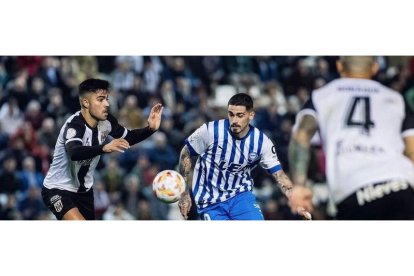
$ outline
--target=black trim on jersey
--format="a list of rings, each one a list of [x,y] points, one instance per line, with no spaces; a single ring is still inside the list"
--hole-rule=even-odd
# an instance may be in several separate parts
[[[81,166],[81,167],[77,174],[78,182],[79,180],[80,185],[77,191],[81,193],[86,192],[86,188],[84,184],[85,182],[85,177],[89,170],[90,166],[91,165],[87,165],[85,166]]]
[[[402,126],[402,131],[404,131],[410,129],[414,129],[414,112],[410,107],[405,99],[404,98],[405,110],[405,115]]]
[[[103,147],[105,145],[88,146],[84,146],[83,147],[82,142],[78,141],[74,141],[68,142],[65,146],[67,152],[69,156],[72,161],[78,161],[90,159],[102,154],[104,154]]]
[[[308,109],[310,109],[316,111],[316,107],[315,109],[312,99],[312,97],[310,97],[305,103],[302,107],[301,110]]]

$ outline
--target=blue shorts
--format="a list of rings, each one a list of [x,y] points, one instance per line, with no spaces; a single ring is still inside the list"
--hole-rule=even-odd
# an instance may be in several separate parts
[[[203,220],[264,220],[262,212],[259,205],[257,204],[256,199],[254,195],[251,191],[246,191],[248,192],[243,192],[224,202],[216,203],[209,206],[199,211],[200,217]]]

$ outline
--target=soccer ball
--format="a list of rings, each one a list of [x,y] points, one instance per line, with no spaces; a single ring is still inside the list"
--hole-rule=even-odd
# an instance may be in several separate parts
[[[156,197],[161,201],[165,203],[173,203],[179,200],[181,194],[185,191],[186,185],[185,181],[181,174],[173,170],[165,170],[158,173],[155,177],[152,184],[153,192]]]

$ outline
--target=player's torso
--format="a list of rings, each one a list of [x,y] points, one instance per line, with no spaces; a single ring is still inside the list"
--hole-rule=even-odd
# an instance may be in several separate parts
[[[209,145],[205,152],[201,154],[197,162],[193,179],[193,191],[195,195],[196,201],[210,203],[224,201],[232,197],[238,193],[252,189],[253,181],[250,175],[251,169],[258,165],[263,141],[263,134],[255,128],[251,127],[249,133],[242,139],[238,139],[230,133],[228,120],[219,120],[221,121],[210,122],[208,126],[209,140]]]
[[[401,157],[404,147],[403,141],[401,137],[401,129],[404,116],[404,106],[402,98],[399,94],[371,80],[347,79],[339,79],[314,92],[312,100],[317,112],[321,137],[327,157],[327,169],[328,179],[336,199],[340,199],[362,186],[395,177],[404,174],[401,168],[407,168],[408,164],[405,159]]]
[[[80,117],[79,112],[69,118],[62,127],[56,144],[52,163],[48,173],[43,184],[48,188],[57,188],[74,192],[89,190],[93,184],[93,173],[99,161],[100,155],[86,160],[72,161],[67,154],[65,147],[65,142],[69,139],[75,139],[82,142],[82,146],[93,146],[100,145],[104,142],[111,130],[111,124],[107,121],[99,121],[97,128],[89,128]],[[77,128],[67,127],[69,122],[77,124]]]

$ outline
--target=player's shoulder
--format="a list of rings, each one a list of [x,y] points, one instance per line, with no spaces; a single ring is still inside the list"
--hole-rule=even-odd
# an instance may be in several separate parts
[[[249,126],[252,128],[251,132],[254,132],[254,136],[257,137],[261,137],[265,140],[270,140],[269,136],[263,131],[256,127],[252,125]]]
[[[220,128],[220,126],[225,126],[225,127],[229,125],[229,123],[228,119],[221,119],[217,120],[209,121],[205,123],[201,126],[200,126],[201,128],[205,127],[208,130],[214,130],[215,127]]]
[[[83,118],[80,113],[80,111],[78,111],[70,116],[66,121],[64,125],[69,125],[72,127],[84,128],[85,126],[85,122]]]

